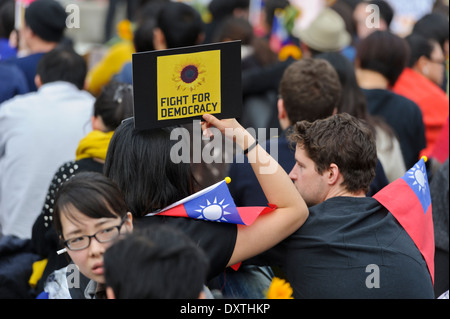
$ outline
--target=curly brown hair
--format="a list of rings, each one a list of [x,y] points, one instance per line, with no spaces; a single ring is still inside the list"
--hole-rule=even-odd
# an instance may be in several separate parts
[[[324,119],[311,122],[305,121],[297,122],[291,135],[290,139],[303,149],[315,164],[317,172],[321,175],[333,163],[337,165],[344,178],[342,185],[351,193],[356,193],[362,190],[367,193],[371,183],[374,179],[377,162],[377,156],[375,139],[371,129],[365,121],[356,118],[346,113],[340,113]]]

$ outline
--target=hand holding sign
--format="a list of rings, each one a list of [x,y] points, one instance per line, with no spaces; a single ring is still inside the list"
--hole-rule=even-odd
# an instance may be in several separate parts
[[[202,123],[202,128],[205,136],[210,137],[209,127],[215,127],[223,134],[228,138],[234,140],[238,146],[244,150],[248,149],[249,146],[254,144],[256,140],[236,119],[228,119],[220,120],[214,116],[210,114],[204,114],[202,118],[206,121]]]

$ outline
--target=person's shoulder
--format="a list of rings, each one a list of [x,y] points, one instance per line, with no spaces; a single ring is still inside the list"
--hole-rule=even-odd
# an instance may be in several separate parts
[[[22,69],[33,68],[34,68],[45,53],[35,53],[20,57],[14,57],[7,60],[6,62],[17,66]]]
[[[380,208],[381,204],[380,205],[378,201],[371,197],[342,196],[338,196],[327,199],[323,202],[311,207],[310,206],[310,211],[318,211],[325,210],[323,211],[329,210],[332,212],[336,210],[344,210],[349,208],[358,207],[369,209],[371,210]]]
[[[1,104],[0,111],[5,114],[10,114],[8,115],[23,113],[24,115],[29,114],[27,110],[31,110],[35,109],[40,104],[36,103],[39,99],[37,92],[28,92],[30,93],[20,94],[15,96],[7,100]]]

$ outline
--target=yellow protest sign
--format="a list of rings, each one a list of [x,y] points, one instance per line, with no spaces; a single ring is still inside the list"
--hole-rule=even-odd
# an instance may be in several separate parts
[[[150,129],[190,123],[194,120],[200,120],[205,113],[213,114],[220,119],[240,117],[242,112],[241,42],[237,41],[202,45],[164,50],[134,53],[133,56],[134,123],[136,129]]]
[[[220,63],[221,54],[220,50],[209,51],[186,54],[180,54],[165,56],[159,56],[157,59],[157,80],[158,86],[157,90],[158,98],[158,121],[191,117],[206,114],[204,113],[216,114],[221,112],[221,78],[220,74],[221,70]]]

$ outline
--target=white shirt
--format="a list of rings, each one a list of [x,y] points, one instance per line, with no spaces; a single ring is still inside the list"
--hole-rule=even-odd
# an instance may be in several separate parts
[[[0,234],[7,235],[15,235],[21,238],[31,238],[32,227],[43,206],[49,185],[55,172],[62,163],[75,159],[75,152],[79,142],[91,129],[90,118],[93,113],[94,97],[87,92],[78,90],[75,86],[67,82],[53,82],[45,84],[36,92],[18,96],[0,105]]]

